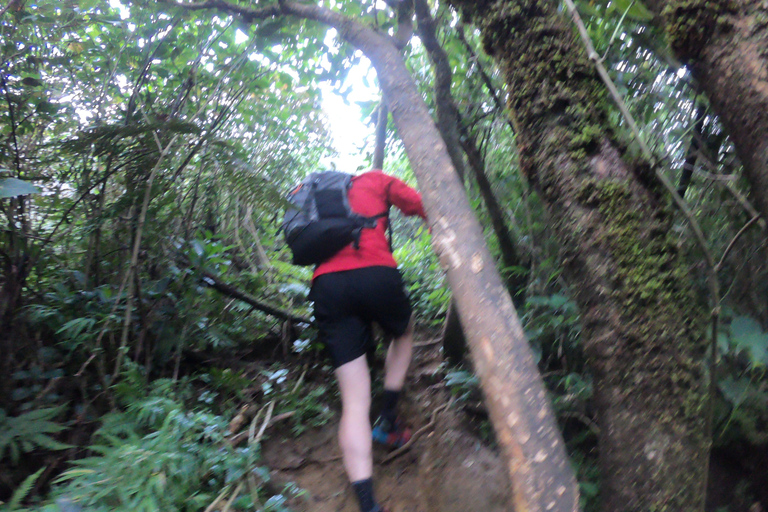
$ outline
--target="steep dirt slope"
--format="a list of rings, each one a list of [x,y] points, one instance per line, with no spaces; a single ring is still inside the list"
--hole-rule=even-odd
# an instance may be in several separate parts
[[[435,344],[417,344],[414,362],[401,406],[402,415],[414,428],[417,433],[409,449],[388,460],[390,452],[377,447],[374,454],[376,491],[378,499],[392,512],[466,512],[470,511],[499,512],[506,510],[509,488],[507,477],[498,455],[478,438],[469,426],[463,413],[450,402],[450,395],[438,373],[440,356]],[[264,460],[270,468],[275,483],[293,482],[306,491],[302,497],[292,499],[290,506],[300,512],[357,512],[356,499],[343,471],[336,435],[338,416],[333,422],[295,437],[286,432],[273,432],[263,445]]]

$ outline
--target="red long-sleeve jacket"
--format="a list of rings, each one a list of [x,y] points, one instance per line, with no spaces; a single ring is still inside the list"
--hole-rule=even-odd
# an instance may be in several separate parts
[[[397,207],[407,216],[416,215],[426,219],[420,194],[400,180],[385,174],[380,170],[373,170],[354,177],[348,196],[351,209],[357,213],[367,216],[375,216],[387,211],[390,205]],[[391,253],[386,233],[386,218],[382,217],[378,221],[375,228],[362,230],[358,249],[351,244],[326,261],[317,266],[313,275],[313,279],[323,274],[374,266],[396,267],[397,263]]]

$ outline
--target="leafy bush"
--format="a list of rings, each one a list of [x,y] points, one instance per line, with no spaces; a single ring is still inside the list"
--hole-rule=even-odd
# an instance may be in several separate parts
[[[304,379],[306,372],[301,375],[295,382],[288,379],[289,371],[281,367],[277,367],[263,373],[268,379],[261,385],[265,396],[276,404],[275,414],[291,413],[292,432],[297,436],[308,428],[321,426],[328,422],[332,414],[325,398],[329,391],[325,385],[317,385],[313,387],[307,384]]]
[[[394,255],[398,262],[411,298],[416,320],[423,325],[439,325],[442,321],[449,304],[451,295],[437,257],[432,250],[430,238],[425,228],[417,228],[415,236],[411,237],[408,242],[395,250]]]
[[[223,491],[242,488],[242,482],[264,484],[269,478],[268,470],[256,465],[261,454],[257,443],[241,448],[232,447],[227,438],[228,419],[199,408],[188,410],[179,398],[189,391],[184,389],[179,394],[171,381],[157,381],[148,396],[129,405],[126,411],[109,414],[103,418],[103,425],[94,435],[95,443],[88,448],[94,455],[74,462],[73,467],[58,477],[55,495],[66,498],[92,511],[193,511],[205,509]],[[260,497],[261,490],[257,487],[233,500],[232,510],[252,510],[261,508]],[[282,510],[281,499],[273,498],[267,510]]]

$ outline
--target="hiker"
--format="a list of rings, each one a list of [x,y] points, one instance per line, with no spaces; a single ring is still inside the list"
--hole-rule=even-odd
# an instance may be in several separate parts
[[[396,412],[397,401],[404,384],[413,349],[411,307],[386,234],[388,219],[382,215],[392,204],[408,216],[417,215],[426,220],[420,194],[400,180],[387,175],[380,170],[372,170],[354,177],[348,193],[349,205],[354,212],[370,217],[378,216],[375,227],[361,230],[359,243],[352,243],[316,267],[309,297],[314,303],[314,310],[320,338],[330,354],[341,393],[342,411],[338,435],[344,467],[358,498],[361,512],[383,512],[374,497],[372,475],[372,440],[393,448],[401,447],[411,436],[410,430],[398,420]],[[393,340],[388,348],[385,363],[384,393],[382,410],[372,429],[370,420],[371,384],[366,354],[373,343],[372,322],[376,322]]]

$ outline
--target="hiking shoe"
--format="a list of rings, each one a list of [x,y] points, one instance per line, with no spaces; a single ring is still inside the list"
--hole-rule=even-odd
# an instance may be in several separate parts
[[[372,432],[373,441],[393,449],[400,448],[409,441],[412,435],[411,429],[402,423],[398,417],[393,423],[380,416],[375,423]]]

